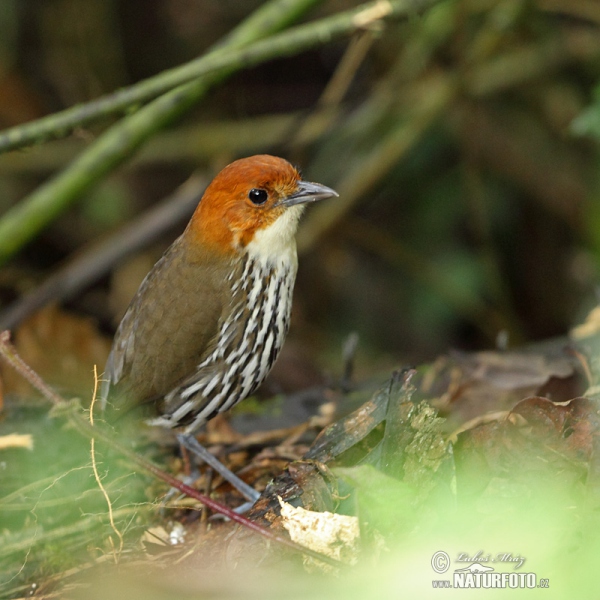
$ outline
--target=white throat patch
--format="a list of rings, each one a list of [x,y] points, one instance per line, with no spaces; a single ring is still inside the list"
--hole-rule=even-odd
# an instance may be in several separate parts
[[[287,208],[276,221],[269,226],[256,232],[253,239],[246,247],[248,255],[261,263],[276,266],[282,266],[297,265],[297,260],[295,235],[304,206],[300,205]]]

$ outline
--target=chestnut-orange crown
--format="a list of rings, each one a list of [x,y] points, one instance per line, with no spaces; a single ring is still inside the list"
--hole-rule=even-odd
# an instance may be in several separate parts
[[[299,205],[338,194],[327,187],[302,181],[298,170],[284,159],[268,155],[258,155],[234,161],[219,172],[207,188],[194,214],[186,231],[187,236],[202,244],[224,253],[234,253],[247,246],[254,238],[257,231],[266,229],[286,213],[293,212],[293,227],[290,234],[295,233],[295,224],[302,210]]]

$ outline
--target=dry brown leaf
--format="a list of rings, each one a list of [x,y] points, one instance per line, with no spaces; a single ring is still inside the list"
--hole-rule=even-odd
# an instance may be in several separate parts
[[[54,306],[43,309],[25,321],[18,329],[14,337],[15,346],[23,359],[50,384],[63,390],[68,394],[91,394],[94,386],[93,366],[97,365],[102,370],[110,349],[110,341],[99,333],[92,320],[70,314]],[[2,364],[2,375],[5,387],[4,394],[12,393],[19,396],[31,396],[32,390],[28,383],[7,366]]]

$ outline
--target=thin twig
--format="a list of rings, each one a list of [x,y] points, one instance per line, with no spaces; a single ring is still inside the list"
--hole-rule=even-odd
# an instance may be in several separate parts
[[[50,388],[21,358],[9,340],[9,331],[0,332],[0,356],[21,375],[55,405],[65,407],[69,421],[79,433],[89,438],[98,438],[146,471],[165,482],[184,494],[197,500],[212,510],[249,529],[271,541],[336,567],[342,567],[343,563],[337,561],[280,536],[243,516],[238,514],[228,507],[208,497],[182,482],[174,476],[162,470],[156,465],[118,442],[105,429],[91,424],[88,420],[83,418],[74,405],[69,403]]]
[[[102,482],[98,472],[95,451],[95,438],[91,436],[90,443],[91,447],[90,449],[91,453],[92,467],[95,479],[107,503],[110,525],[113,530],[119,539],[119,549],[115,550],[111,538],[111,544],[113,547],[113,556],[116,565],[118,558],[122,551],[124,543],[123,536],[115,524],[112,505],[110,498]],[[94,427],[94,407],[96,402],[98,387],[98,372],[95,364],[93,369],[94,377],[94,386],[89,413],[90,426]]]
[[[111,94],[28,123],[14,127],[0,133],[0,153],[68,135],[76,128],[89,125],[96,121],[125,111],[131,107],[151,100],[179,86],[222,69],[250,67],[272,59],[293,55],[359,30],[365,29],[384,19],[419,10],[433,2],[417,1],[399,1],[377,0],[317,21],[296,27],[282,34],[272,36],[265,40],[255,41],[279,30],[320,2],[316,0],[287,1],[267,3],[245,22],[247,31],[253,29],[253,35],[232,35],[203,56]],[[282,4],[287,14],[279,8],[282,19],[272,17],[278,13],[276,4]],[[255,42],[241,50],[248,42]],[[270,4],[270,13],[264,10]]]
[[[18,354],[15,348],[10,342],[10,332],[7,330],[0,332],[0,354],[10,366],[14,369],[47,399],[52,402],[55,406],[66,402],[63,398],[54,391]]]
[[[454,98],[458,88],[453,77],[436,73],[425,80],[418,88],[416,102],[411,114],[400,120],[387,131],[381,135],[377,145],[357,162],[347,169],[343,179],[335,184],[340,198],[324,207],[317,207],[304,219],[304,226],[297,236],[298,250],[301,254],[314,246],[316,242],[324,236],[364,197],[389,173],[443,113]]]
[[[391,17],[411,14],[435,4],[438,0],[398,0],[394,2],[383,0],[363,5],[351,11],[288,32],[289,38],[270,39],[260,47],[242,48],[251,41],[262,38],[287,24],[293,0],[286,0],[281,9],[284,16],[264,23],[264,29],[257,29],[254,21],[252,30],[242,24],[237,31],[244,30],[246,35],[235,36],[228,41],[232,53],[228,54],[221,48],[211,54],[210,68],[206,68],[205,75],[172,89],[114,125],[102,135],[65,170],[44,184],[6,213],[0,221],[0,265],[12,256],[77,199],[128,158],[153,135],[186,113],[202,99],[214,85],[218,84],[238,70],[252,66],[271,58],[292,55],[370,25],[364,19]],[[376,4],[379,8],[377,12],[373,10]]]
[[[199,200],[206,185],[206,179],[199,174],[194,174],[170,196],[154,207],[109,236],[81,250],[40,285],[29,293],[8,306],[0,315],[0,329],[12,329],[28,316],[50,303],[68,299],[110,271],[116,263],[145,247],[165,231],[179,222],[189,217]]]
[[[86,103],[77,105],[34,121],[10,128],[0,134],[0,152],[18,149],[30,145],[67,136],[77,128],[85,127],[101,119],[105,119],[116,114],[124,113],[129,109],[149,101],[174,88],[204,75],[213,68],[213,60],[217,55],[228,56],[232,48],[238,48],[281,29],[290,24],[321,0],[277,0],[264,3],[237,28],[222,41],[214,46],[205,54],[183,65],[167,70],[147,79]]]
[[[307,115],[301,115],[291,123],[287,135],[282,139],[287,139],[288,146],[297,150],[298,146],[304,146],[309,143],[332,126],[339,117],[340,111],[336,109],[342,101],[349,88],[360,65],[364,61],[375,38],[372,31],[367,30],[361,32],[351,40],[335,71],[317,102],[314,110]]]
[[[9,258],[86,191],[128,158],[144,143],[156,133],[184,114],[199,102],[214,85],[221,82],[238,69],[234,66],[215,71],[202,78],[197,78],[172,89],[111,127],[92,144],[66,169],[48,181],[11,209],[0,220],[0,263]],[[224,42],[207,56],[211,59],[223,55],[229,50],[238,49],[284,28],[302,13],[302,7],[309,7],[313,0],[271,0],[259,8],[229,34]]]

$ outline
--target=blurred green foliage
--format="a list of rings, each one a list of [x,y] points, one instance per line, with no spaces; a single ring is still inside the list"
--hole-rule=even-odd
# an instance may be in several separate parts
[[[4,435],[18,431],[32,435],[33,449],[15,448],[2,450],[2,474],[0,486],[0,598],[22,595],[23,590],[36,581],[50,585],[56,575],[68,569],[91,564],[100,557],[118,551],[120,541],[110,525],[107,501],[97,482],[93,472],[90,442],[59,419],[50,418],[46,407],[16,407],[9,411],[0,431]],[[133,466],[102,445],[97,443],[94,454],[98,473],[106,492],[111,499],[114,520],[126,540],[136,542],[149,523],[139,520],[145,510],[152,514],[157,510],[148,477],[139,475]]]
[[[160,200],[197,168],[209,174],[237,156],[268,151],[302,165],[305,176],[338,189],[340,199],[309,210],[299,237],[302,253],[292,334],[319,366],[339,362],[338,342],[354,329],[362,335],[358,364],[371,372],[387,369],[389,363],[428,360],[451,347],[480,348],[493,345],[503,331],[512,345],[563,333],[595,304],[600,267],[599,150],[600,124],[600,9],[593,3],[552,0],[441,0],[434,8],[403,21],[388,23],[297,57],[273,61],[235,75],[179,123],[160,133],[127,165],[65,215],[0,272],[0,303],[3,307],[23,292],[23,282],[41,278],[90,240]],[[348,500],[390,543],[378,568],[367,565],[337,583],[319,581],[312,594],[366,597],[383,594],[428,597],[434,575],[429,562],[434,552],[513,552],[527,557],[526,569],[550,579],[551,589],[538,592],[542,597],[593,596],[598,525],[595,502],[573,470],[548,467],[533,474],[525,461],[481,493],[434,510],[420,502],[422,491],[438,480],[407,482],[368,466],[348,467],[338,475],[354,493]],[[225,35],[260,3],[174,0],[63,0],[4,2],[0,10],[0,126],[9,127],[89,100],[188,61]],[[43,482],[28,495],[14,498],[22,507],[2,514],[2,548],[9,549],[22,542],[25,554],[48,526],[65,528],[69,518],[101,514],[99,540],[110,534],[104,501],[90,476],[88,446],[49,428],[37,436],[48,444],[48,462],[3,454],[2,498],[21,489],[23,475]],[[78,156],[106,125],[98,124],[59,141],[0,156],[0,209],[5,211]],[[93,315],[109,329],[107,281],[73,300],[70,308]],[[128,474],[121,485],[117,460],[115,488],[125,521],[128,509],[146,498],[143,483]],[[53,539],[40,546],[64,566],[80,553],[93,556],[88,532],[82,532],[69,551]],[[357,5],[347,0],[324,2],[309,16],[313,19]],[[2,570],[18,579],[22,566],[35,565],[33,554],[13,560]],[[285,581],[287,597],[307,597],[304,579]],[[470,465],[464,479],[477,483],[489,474]]]
[[[593,305],[598,277],[597,167],[598,159],[596,89],[600,51],[597,10],[565,2],[444,0],[420,16],[384,25],[347,43],[343,40],[286,60],[270,62],[241,73],[213,93],[175,128],[154,137],[151,154],[143,152],[129,167],[113,175],[104,193],[72,210],[95,225],[65,235],[64,227],[53,225],[16,263],[24,269],[40,267],[27,259],[42,255],[59,259],[78,249],[87,236],[159,200],[197,166],[211,170],[240,155],[261,152],[280,154],[302,165],[307,176],[340,190],[341,201],[309,211],[299,241],[304,255],[298,284],[297,325],[291,334],[328,356],[348,331],[357,329],[371,358],[387,354],[412,362],[452,347],[491,346],[501,331],[508,333],[509,345],[562,333]],[[0,123],[10,125],[90,99],[182,63],[205,50],[260,3],[189,2],[162,0],[153,3],[69,0],[43,5],[24,0],[16,10],[0,12],[0,26],[19,32],[11,47],[16,57],[5,77],[15,94],[0,98]],[[6,207],[78,154],[103,126],[95,126],[68,139],[0,157],[0,174]],[[352,7],[353,3],[341,0],[322,4],[311,19]],[[88,313],[103,297],[93,289],[91,299],[82,299],[81,308]],[[14,298],[11,280],[3,283],[0,300]],[[294,125],[280,129],[282,116],[289,117]],[[193,143],[186,134],[192,127],[198,132]],[[253,127],[260,122],[267,144]],[[203,141],[203,125],[212,133]]]

